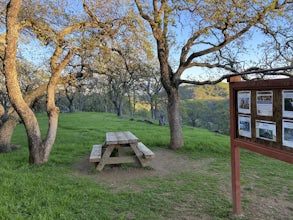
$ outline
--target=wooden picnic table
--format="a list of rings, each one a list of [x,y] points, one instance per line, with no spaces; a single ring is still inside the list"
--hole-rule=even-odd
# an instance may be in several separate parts
[[[135,135],[128,131],[124,132],[106,132],[106,138],[105,143],[101,145],[94,145],[90,157],[90,162],[95,162],[97,165],[96,169],[100,171],[103,170],[104,166],[108,164],[138,163],[144,168],[148,163],[154,156],[154,153],[142,143],[139,140]],[[127,152],[133,152],[132,155],[127,154]]]

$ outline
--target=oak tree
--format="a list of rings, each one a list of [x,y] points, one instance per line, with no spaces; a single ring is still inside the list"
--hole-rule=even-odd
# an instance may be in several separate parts
[[[141,17],[149,24],[157,46],[157,54],[160,64],[161,81],[168,97],[168,114],[170,129],[170,149],[176,149],[181,148],[184,144],[180,119],[179,108],[179,86],[184,83],[199,84],[216,83],[222,80],[208,80],[203,82],[196,80],[187,80],[182,78],[182,74],[188,69],[195,68],[215,69],[221,73],[226,72],[239,73],[241,70],[239,65],[242,57],[238,55],[243,54],[244,50],[240,50],[245,44],[245,37],[251,37],[256,28],[267,26],[265,27],[269,28],[271,19],[284,18],[284,15],[288,16],[290,15],[283,12],[290,7],[290,0],[252,1],[239,1],[227,0],[223,1],[213,0],[199,0],[191,1],[185,0],[179,1],[157,0],[148,1],[140,0],[135,0],[135,3]],[[281,19],[278,20],[280,29],[284,27]],[[175,59],[178,61],[174,66],[171,59]],[[202,70],[197,72],[201,74]]]
[[[78,40],[82,32],[88,29],[97,29],[95,39],[98,39],[101,35],[113,34],[116,32],[113,27],[112,20],[108,23],[97,20],[93,22],[82,16],[80,21],[75,17],[71,17],[72,13],[64,14],[66,10],[55,2],[53,0],[49,5],[39,4],[44,8],[48,8],[52,6],[54,10],[44,10],[50,14],[43,14],[37,13],[29,15],[25,7],[28,1],[22,4],[21,0],[12,0],[7,4],[6,21],[6,33],[5,40],[6,44],[4,60],[4,72],[7,90],[12,105],[24,123],[28,139],[29,153],[29,162],[35,164],[45,163],[48,159],[56,137],[58,123],[59,109],[55,103],[55,90],[60,78],[61,73],[72,58],[81,48]],[[44,44],[54,49],[50,61],[50,76],[47,84],[42,85],[46,91],[46,109],[48,117],[48,127],[47,134],[43,140],[38,122],[36,117],[29,105],[30,103],[28,95],[24,96],[21,91],[18,81],[18,73],[16,67],[16,57],[18,49],[18,40],[20,36],[20,32],[21,28],[24,24],[33,37],[40,39]],[[50,12],[58,12],[56,19],[52,19],[56,14]],[[21,22],[23,17],[25,17],[24,22]],[[41,90],[40,87],[33,91]],[[30,5],[34,7],[39,8],[35,5]]]

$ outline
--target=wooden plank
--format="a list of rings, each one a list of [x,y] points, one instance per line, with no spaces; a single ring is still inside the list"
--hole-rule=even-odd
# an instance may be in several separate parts
[[[138,162],[138,160],[136,156],[122,156],[118,157],[109,157],[106,162],[105,164],[115,164],[130,163],[134,163]]]
[[[107,132],[106,135],[106,144],[108,145],[113,144],[117,144],[117,140],[115,132]]]
[[[143,158],[143,153],[138,149],[137,144],[130,144],[130,145],[134,152],[142,167],[148,166],[147,165],[147,164],[149,161],[150,160],[145,160],[147,159]]]
[[[114,145],[110,145],[109,147],[108,145],[101,159],[99,164],[98,165],[96,169],[100,171],[102,170],[107,163],[109,158],[115,147]]]
[[[231,76],[228,80],[228,82],[232,83],[235,82],[240,82],[242,77],[239,75],[237,76]]]
[[[240,173],[240,149],[237,145],[233,144],[231,144],[231,165],[232,189],[233,213],[236,215],[241,215],[241,200]]]
[[[287,152],[280,149],[274,148],[270,148],[257,143],[250,142],[242,140],[242,139],[237,138],[230,143],[232,143],[242,148],[258,153],[275,159],[281,160],[288,163],[293,164],[293,153],[291,152]]]
[[[135,135],[128,131],[124,132],[124,134],[128,141],[127,143],[137,143],[138,141],[138,139]]]
[[[234,121],[236,113],[236,109],[232,106],[236,106],[236,91],[233,90],[231,86],[234,83],[230,83],[229,85],[230,99],[230,134],[231,156],[231,174],[232,196],[232,200],[233,214],[237,215],[241,215],[241,202],[240,171],[240,150],[237,144],[233,143],[236,137],[237,127],[235,121]]]
[[[128,131],[124,132],[107,132],[106,135],[106,143],[107,145],[116,144],[123,144],[136,143],[138,142],[138,138],[130,132]]]
[[[143,153],[144,157],[148,159],[154,158],[155,154],[147,147],[141,142],[139,142],[137,146],[139,150]]]
[[[101,158],[102,152],[102,145],[93,145],[92,150],[90,156],[90,162],[99,162]]]

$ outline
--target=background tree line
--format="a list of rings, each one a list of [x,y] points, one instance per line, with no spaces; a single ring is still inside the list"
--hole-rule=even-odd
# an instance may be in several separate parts
[[[85,86],[79,83],[75,88],[72,84],[69,88],[60,84],[57,95],[56,102],[60,108],[61,112],[105,112],[117,114],[122,117],[139,118],[142,120],[158,120],[153,123],[159,123],[162,118],[166,121],[166,104],[166,94],[162,89],[156,94],[151,95],[146,91],[144,86],[138,86],[136,90],[136,96],[134,100],[132,90],[127,91],[124,95],[120,94],[121,98],[121,108],[117,109],[114,103],[116,101],[110,93],[114,93],[111,86],[107,84],[106,77],[103,82],[96,81],[94,84]],[[192,86],[185,85],[180,88],[181,106],[180,115],[182,123],[189,126],[205,128],[217,132],[225,134],[229,134],[229,104],[228,83],[221,83],[216,85]],[[45,98],[34,105],[35,111],[40,112],[45,112],[44,106]],[[144,78],[142,84],[149,85],[150,78]],[[151,104],[154,99],[155,105]]]

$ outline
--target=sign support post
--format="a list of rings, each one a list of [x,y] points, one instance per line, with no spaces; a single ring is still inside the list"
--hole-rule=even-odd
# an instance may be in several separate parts
[[[240,177],[240,149],[233,141],[236,137],[235,131],[236,129],[235,123],[231,119],[235,116],[235,112],[234,108],[230,108],[230,128],[231,156],[231,171],[232,183],[231,181],[232,189],[232,198],[233,214],[237,215],[241,215],[241,196]],[[235,100],[236,98],[234,92],[233,92],[230,87],[230,106],[234,106],[235,104]],[[229,83],[233,82],[237,82],[241,81],[241,76],[233,76],[235,77],[231,77],[230,76]]]
[[[236,215],[241,215],[241,197],[240,178],[240,148],[233,144],[231,146],[231,166],[232,186],[232,193],[233,209],[233,213]]]

